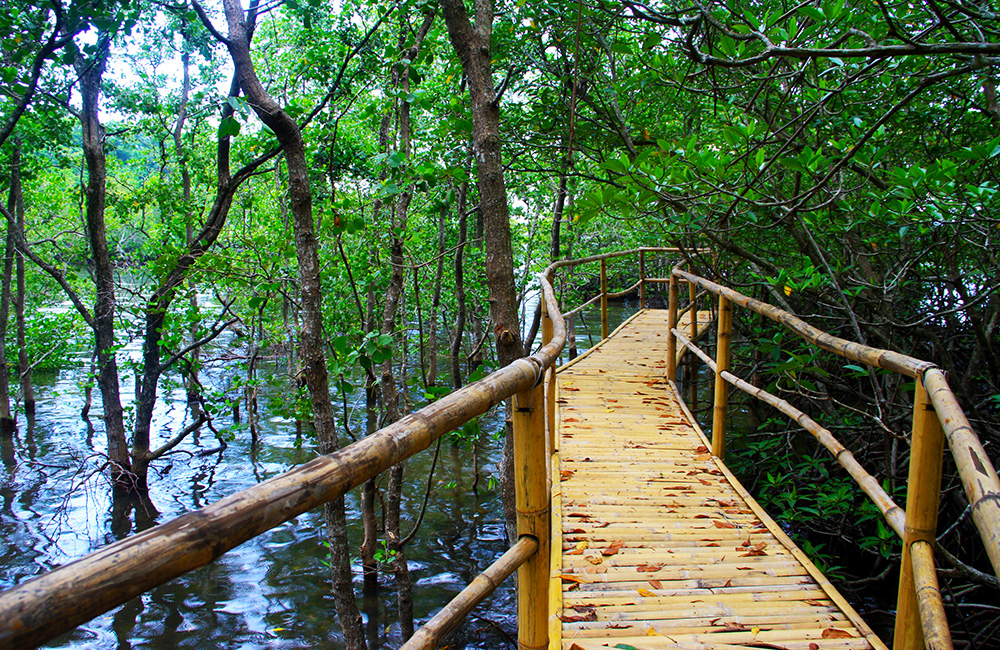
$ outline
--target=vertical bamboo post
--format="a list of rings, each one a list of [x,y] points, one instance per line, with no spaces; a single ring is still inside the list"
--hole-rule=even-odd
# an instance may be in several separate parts
[[[676,381],[677,367],[676,359],[677,341],[674,330],[677,326],[678,314],[678,295],[677,278],[672,271],[669,277],[668,329],[667,372],[667,379],[671,381]]]
[[[609,334],[608,321],[608,305],[607,282],[607,264],[606,259],[600,259],[601,303],[601,324],[602,340],[608,338]]]
[[[712,452],[715,457],[722,458],[724,454],[728,403],[728,383],[722,378],[722,372],[730,369],[731,356],[730,343],[732,324],[732,304],[725,296],[720,296],[717,329],[716,371],[715,377],[713,415],[712,442]]]
[[[935,542],[941,480],[944,437],[940,424],[923,383],[921,376],[916,381],[909,471],[907,489],[906,514],[893,650],[924,650],[925,640],[922,628],[915,585],[911,547],[916,541],[925,541],[933,546]]]
[[[541,384],[514,396],[513,423],[517,522],[519,538],[528,535],[538,540],[538,551],[518,571],[518,645],[521,650],[541,650],[548,647],[548,601],[550,542],[550,498],[548,492],[548,455],[546,451],[545,419],[543,390]]]
[[[555,398],[555,367],[559,364],[555,363],[545,371],[546,425],[548,429],[550,453],[556,450]],[[542,295],[542,346],[547,345],[553,339],[553,323],[548,311],[547,305]]]
[[[689,310],[690,318],[689,337],[692,342],[696,340],[698,332],[697,288],[694,283],[688,282],[689,294]],[[693,411],[697,411],[697,364],[693,354],[689,363],[689,376],[691,407]]]
[[[640,283],[639,288],[640,310],[646,309],[646,286],[645,279],[646,275],[645,270],[645,251],[640,248],[639,255],[639,279]]]

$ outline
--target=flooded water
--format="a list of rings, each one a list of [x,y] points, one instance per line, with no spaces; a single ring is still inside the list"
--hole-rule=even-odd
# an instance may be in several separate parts
[[[17,436],[3,443],[0,477],[0,589],[5,589],[125,536],[203,506],[280,473],[317,456],[314,437],[296,432],[295,423],[267,411],[270,401],[288,394],[283,380],[260,389],[260,443],[251,445],[249,432],[235,421],[231,412],[216,418],[215,427],[230,439],[225,450],[207,429],[188,438],[170,455],[154,463],[150,471],[150,497],[154,510],[141,506],[128,517],[115,516],[108,481],[102,465],[106,442],[100,417],[100,395],[95,391],[90,423],[80,418],[87,367],[82,359],[77,366],[35,375],[37,414],[31,421],[20,415]],[[52,642],[48,647],[85,649],[178,648],[341,648],[331,593],[322,511],[307,513],[239,546],[211,564],[140,596]],[[494,483],[503,413],[495,411],[482,418],[483,434],[478,442],[478,491],[471,490],[476,480],[472,443],[446,438],[431,483],[433,488],[421,530],[407,547],[418,624],[427,620],[506,549],[499,497]],[[452,648],[498,648],[511,645],[516,633],[513,582],[509,581],[448,640]],[[355,564],[355,582],[372,647],[397,647],[400,643],[392,577],[383,574],[377,599],[361,602],[359,564]],[[166,379],[175,389],[161,391],[154,420],[154,447],[167,441],[190,420],[185,394],[175,376]],[[404,522],[415,522],[425,491],[433,453],[425,452],[407,462],[408,486],[404,494]],[[237,400],[235,360],[207,363],[201,378],[207,386]],[[577,332],[581,352],[600,337],[600,310],[590,310]],[[348,494],[351,545],[355,550],[361,542],[358,492]],[[223,340],[209,354],[218,358],[238,356],[235,342]],[[363,430],[363,404],[355,397],[352,429]],[[614,327],[635,305],[613,305],[611,319]],[[282,375],[284,362],[276,358],[260,374]],[[134,387],[123,370],[123,401]],[[139,350],[133,345],[122,353],[135,356]]]

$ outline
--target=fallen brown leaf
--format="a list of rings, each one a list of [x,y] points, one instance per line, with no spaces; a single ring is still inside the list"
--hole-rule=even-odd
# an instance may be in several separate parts
[[[825,629],[822,633],[822,638],[826,639],[841,638],[852,638],[851,634],[845,630],[833,627]]]

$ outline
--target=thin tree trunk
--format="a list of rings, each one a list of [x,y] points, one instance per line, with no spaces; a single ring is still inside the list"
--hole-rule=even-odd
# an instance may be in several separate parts
[[[86,221],[94,267],[94,277],[96,293],[94,312],[95,337],[98,371],[97,381],[102,397],[109,460],[113,482],[116,486],[128,489],[136,489],[127,447],[120,396],[119,377],[115,352],[115,317],[116,303],[113,268],[110,259],[106,236],[105,213],[106,185],[106,161],[104,147],[105,131],[99,120],[99,100],[101,83],[108,54],[106,35],[100,33],[96,59],[88,64],[80,61],[78,73],[80,78],[82,140],[88,175],[86,190]]]
[[[469,86],[473,127],[473,142],[476,161],[480,211],[482,216],[487,280],[491,318],[496,343],[499,367],[504,367],[524,354],[518,321],[508,204],[501,153],[499,97],[495,90],[492,77],[491,38],[494,9],[492,0],[480,0],[475,3],[474,25],[471,21],[462,0],[441,0],[440,4],[446,21],[450,41],[461,62]],[[512,431],[508,425],[500,468],[501,492],[509,538],[516,518],[514,484]]]
[[[35,400],[31,375],[31,369],[27,352],[25,313],[25,266],[23,254],[18,253],[15,259],[16,281],[15,308],[18,354],[18,365],[24,412],[29,416],[35,414]],[[16,137],[14,154],[12,158],[12,181],[11,192],[17,187],[17,198],[14,205],[14,212],[17,222],[18,232],[24,233],[24,211],[23,194],[20,181],[20,163],[21,144],[20,139]]]
[[[6,351],[6,343],[11,297],[11,290],[15,252],[14,225],[7,223],[3,265],[2,286],[0,290],[0,434],[8,436],[13,434],[16,429],[16,422],[11,409],[9,397],[9,389],[10,375]],[[20,148],[16,146],[12,153],[10,187],[7,206],[9,212],[15,215],[20,197],[19,173],[20,161]]]
[[[450,357],[452,381],[454,389],[461,388],[463,384],[460,359],[462,343],[467,316],[466,295],[464,280],[464,253],[467,237],[467,217],[466,210],[468,182],[464,182],[459,189],[457,199],[458,227],[458,241],[455,252],[454,263],[455,294],[456,304],[456,322],[450,345]]]
[[[190,91],[190,53],[184,50],[181,57],[183,76],[180,102],[177,118],[173,132],[175,150],[181,175],[182,193],[185,215],[186,229],[186,242],[189,247],[194,243],[195,235],[193,216],[190,208],[191,202],[191,179],[186,150],[183,141],[183,131],[186,120]],[[188,370],[185,377],[185,383],[188,403],[192,411],[192,416],[197,417],[200,404],[198,397],[200,392],[198,374],[200,348],[195,348],[190,353]],[[200,326],[197,282],[189,277],[188,281],[190,313],[195,314],[189,327],[189,335],[192,343],[198,339]],[[186,46],[190,37],[187,29],[181,29]]]
[[[299,352],[302,377],[308,389],[321,454],[331,454],[338,446],[335,415],[329,391],[329,381],[322,335],[322,291],[318,250],[309,177],[310,170],[306,157],[303,139],[297,123],[267,93],[256,74],[250,54],[248,33],[243,10],[238,0],[223,0],[229,31],[227,46],[234,63],[241,86],[258,117],[273,130],[284,151],[288,172],[288,193],[294,228],[300,285],[301,321]],[[355,601],[345,525],[346,517],[343,498],[325,505],[337,613],[343,629],[346,646],[351,649],[366,647],[361,617]]]
[[[427,384],[430,388],[436,385],[437,375],[437,356],[438,324],[440,309],[443,273],[445,264],[446,224],[447,205],[443,204],[439,210],[437,260],[434,280],[431,311],[428,320],[429,325],[428,330],[429,351]]]

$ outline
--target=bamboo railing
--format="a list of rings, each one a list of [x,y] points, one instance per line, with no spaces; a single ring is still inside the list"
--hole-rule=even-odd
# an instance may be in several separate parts
[[[902,538],[903,548],[893,650],[951,649],[952,642],[937,581],[934,554],[944,443],[948,441],[979,532],[995,572],[1000,577],[1000,479],[946,381],[944,372],[931,363],[891,351],[876,349],[824,333],[794,315],[688,272],[677,266],[671,271],[668,326],[671,346],[680,344],[700,358],[715,374],[715,400],[713,410],[712,453],[720,457],[724,454],[728,383],[782,411],[816,437],[828,449],[877,506],[892,529]],[[733,305],[747,308],[778,323],[818,347],[857,362],[892,371],[915,379],[914,408],[906,509],[902,511],[880,485],[828,431],[786,401],[750,384],[730,373],[730,345]],[[689,283],[690,309],[694,308],[695,285],[718,297],[717,357],[713,360],[677,328],[680,282]],[[669,379],[676,380],[676,364],[668,368]]]
[[[522,647],[545,647],[548,639],[549,527],[548,458],[553,443],[544,428],[553,431],[554,392],[545,400],[545,383],[554,383],[554,368],[566,339],[566,327],[551,281],[559,268],[601,261],[602,275],[602,333],[607,333],[607,300],[638,288],[645,300],[643,279],[617,295],[607,292],[606,260],[639,253],[644,276],[644,255],[648,252],[679,252],[674,248],[648,248],[553,263],[539,276],[543,311],[543,343],[538,351],[442,398],[363,439],[205,507],[115,543],[0,593],[0,650],[33,648],[151,589],[205,565],[240,544],[329,501],[426,448],[442,436],[508,398],[513,398],[513,416],[518,542],[429,624],[430,630],[418,632],[407,648],[430,647],[516,568],[519,572],[519,642]]]

